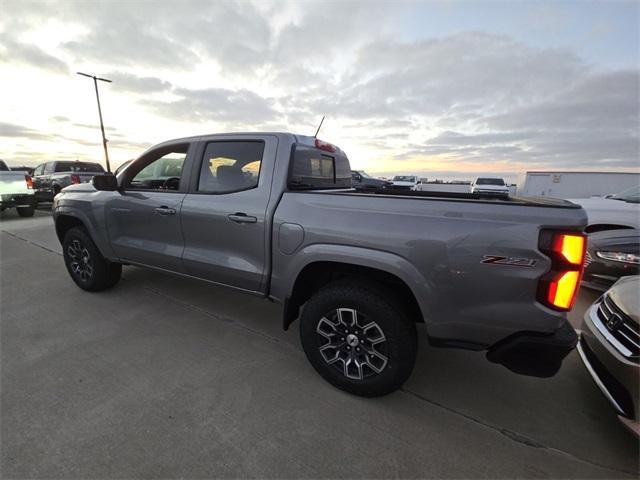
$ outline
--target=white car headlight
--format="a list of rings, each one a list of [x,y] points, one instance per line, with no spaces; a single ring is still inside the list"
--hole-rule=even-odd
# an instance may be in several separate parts
[[[603,259],[624,263],[635,264],[640,264],[640,255],[629,253],[609,251],[597,251],[596,254],[599,257]]]

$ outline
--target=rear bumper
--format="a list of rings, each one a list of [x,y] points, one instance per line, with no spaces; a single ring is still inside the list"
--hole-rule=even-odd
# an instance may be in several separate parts
[[[524,375],[538,377],[552,377],[559,371],[563,360],[575,347],[578,341],[578,337],[575,331],[566,320],[562,326],[552,334],[543,334],[532,332],[520,332],[510,336],[490,348],[487,353],[487,359],[492,362],[501,364],[513,372]]]
[[[4,209],[6,208],[23,207],[30,207],[35,206],[35,196],[32,194],[5,194],[0,196],[0,207]]]

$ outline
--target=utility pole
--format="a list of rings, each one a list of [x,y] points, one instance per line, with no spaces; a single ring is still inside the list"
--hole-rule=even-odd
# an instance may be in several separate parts
[[[103,145],[105,157],[106,165],[107,172],[111,172],[109,159],[107,147],[107,139],[106,139],[103,121],[99,96],[97,82],[98,80],[110,83],[113,81],[104,78],[96,77],[97,76],[79,72],[77,72],[77,74],[93,79],[94,83],[95,90],[98,108]]]

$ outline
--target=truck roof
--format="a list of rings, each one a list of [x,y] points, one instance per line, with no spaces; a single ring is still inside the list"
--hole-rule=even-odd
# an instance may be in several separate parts
[[[287,139],[293,142],[305,144],[313,147],[315,144],[316,137],[308,135],[295,134],[290,132],[240,132],[218,133],[214,133],[178,138],[166,141],[152,146],[151,149],[165,145],[170,145],[178,143],[213,140],[220,137],[247,136],[262,136],[266,135],[279,137],[281,139]],[[332,146],[340,151],[341,149],[335,145]]]

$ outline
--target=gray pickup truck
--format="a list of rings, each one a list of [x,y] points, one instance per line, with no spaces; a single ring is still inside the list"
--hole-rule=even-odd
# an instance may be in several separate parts
[[[517,373],[544,377],[554,375],[578,340],[566,317],[578,288],[584,258],[586,214],[577,204],[549,199],[489,199],[469,193],[404,192],[400,193],[360,193],[351,188],[350,164],[342,149],[315,138],[284,133],[210,135],[173,140],[150,148],[117,175],[96,175],[90,183],[69,186],[54,198],[55,226],[69,274],[79,287],[89,291],[101,291],[117,284],[123,265],[138,265],[223,285],[282,304],[284,329],[299,318],[301,341],[310,363],[327,381],[344,390],[363,396],[384,395],[402,386],[414,367],[418,338],[416,324],[421,322],[431,345],[487,351],[487,358]]]
[[[51,161],[39,165],[34,169],[33,176],[33,183],[36,199],[41,202],[49,202],[65,187],[69,185],[89,182],[94,175],[104,174],[105,172],[102,166],[97,163],[74,161]]]

